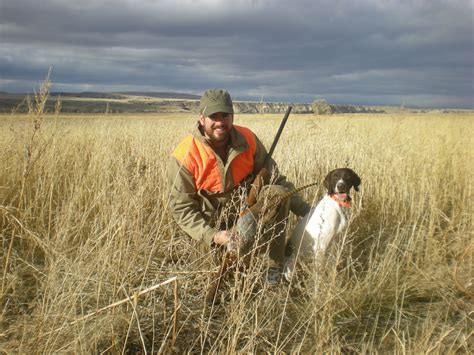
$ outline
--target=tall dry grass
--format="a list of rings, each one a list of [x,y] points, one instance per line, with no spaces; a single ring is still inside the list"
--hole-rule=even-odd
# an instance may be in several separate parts
[[[306,264],[292,285],[273,287],[265,283],[265,265],[263,257],[254,258],[246,276],[239,273],[230,276],[220,294],[222,304],[207,307],[204,293],[217,266],[214,256],[199,254],[195,244],[178,230],[167,210],[169,200],[166,174],[168,154],[196,120],[193,115],[42,115],[39,128],[34,130],[35,112],[29,116],[9,115],[0,116],[0,165],[0,211],[2,271],[0,351],[11,352],[220,352],[325,352],[468,353],[473,350],[472,328],[473,302],[466,294],[472,293],[472,192],[473,148],[472,143],[473,115],[340,115],[325,117],[292,115],[274,155],[282,170],[297,186],[323,179],[329,169],[348,165],[362,177],[362,191],[354,195],[354,217],[349,229],[331,251],[319,293],[314,291],[314,270]],[[251,127],[269,147],[281,117],[273,115],[248,116],[238,115],[235,123]],[[176,305],[172,283],[137,298],[136,292],[177,276],[179,309]],[[316,200],[324,193],[321,186],[305,192],[307,200]],[[129,296],[131,300],[86,318],[97,310]],[[28,160],[28,150],[35,153],[34,163]]]

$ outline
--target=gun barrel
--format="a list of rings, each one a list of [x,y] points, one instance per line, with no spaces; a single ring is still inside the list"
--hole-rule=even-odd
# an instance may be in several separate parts
[[[278,130],[271,147],[266,157],[264,163],[265,167],[268,163],[280,138],[282,132],[292,109],[292,106],[289,106],[286,112]]]

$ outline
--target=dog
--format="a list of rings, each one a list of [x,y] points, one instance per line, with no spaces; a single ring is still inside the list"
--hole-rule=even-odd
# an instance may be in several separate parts
[[[357,192],[361,183],[360,177],[352,170],[348,168],[339,168],[329,172],[325,178],[324,182],[324,186],[327,190],[326,194],[316,205],[312,207],[309,213],[299,221],[291,234],[287,244],[286,253],[286,260],[283,273],[286,280],[290,282],[293,276],[296,264],[297,258],[313,255],[318,268],[324,259],[324,255],[330,243],[335,236],[344,232],[347,227],[351,212],[350,205],[351,201],[350,192],[352,186]]]

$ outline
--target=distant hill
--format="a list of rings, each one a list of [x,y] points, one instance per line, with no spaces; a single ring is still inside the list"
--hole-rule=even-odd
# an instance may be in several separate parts
[[[149,97],[167,99],[197,100],[200,99],[200,96],[191,94],[184,93],[166,92],[119,92],[115,93],[95,92],[82,92],[78,93],[62,92],[53,92],[49,95],[53,96],[70,97],[88,98],[109,99],[125,99],[130,96]]]
[[[164,92],[121,92],[117,94],[121,94],[131,96],[139,96],[150,97],[168,99],[173,99],[194,100],[199,100],[200,96],[198,95],[182,93]]]
[[[56,97],[56,96],[65,97],[91,98],[106,99],[125,99],[124,95],[122,95],[114,93],[92,92],[82,92],[78,93],[64,92],[51,92],[50,95]]]

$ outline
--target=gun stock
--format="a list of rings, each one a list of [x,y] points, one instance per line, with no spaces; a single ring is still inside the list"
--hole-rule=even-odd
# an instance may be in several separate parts
[[[236,263],[237,257],[236,253],[232,252],[225,252],[219,270],[213,274],[210,283],[206,296],[206,303],[211,304],[218,303],[216,296],[222,280],[225,275],[230,268]]]

